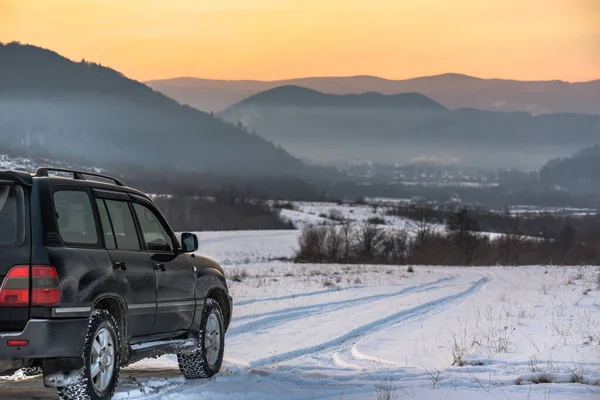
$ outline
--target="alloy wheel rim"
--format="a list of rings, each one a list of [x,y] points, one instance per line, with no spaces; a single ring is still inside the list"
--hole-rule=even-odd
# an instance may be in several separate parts
[[[214,366],[217,363],[221,347],[221,328],[219,320],[216,313],[212,312],[209,316],[206,323],[205,330],[205,336],[204,345],[206,356],[207,361],[210,366]]]
[[[101,328],[96,334],[92,344],[90,362],[90,374],[94,388],[100,392],[106,391],[113,377],[114,373],[115,348],[113,338],[110,332],[105,328]]]

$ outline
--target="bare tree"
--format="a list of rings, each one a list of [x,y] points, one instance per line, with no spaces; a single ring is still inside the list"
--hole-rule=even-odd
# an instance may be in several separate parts
[[[476,220],[470,216],[468,210],[465,209],[453,214],[448,219],[446,228],[449,233],[451,238],[458,248],[460,257],[459,262],[464,265],[471,265],[474,260],[474,256],[480,241],[478,236],[475,232],[479,231],[479,226]]]
[[[356,253],[364,260],[375,260],[382,242],[384,231],[376,225],[367,223],[362,229],[357,231]]]

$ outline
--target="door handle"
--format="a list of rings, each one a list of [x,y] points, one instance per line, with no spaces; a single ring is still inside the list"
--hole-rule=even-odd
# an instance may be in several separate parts
[[[113,263],[113,265],[114,269],[118,270],[123,271],[127,269],[127,266],[125,262],[123,262],[117,261]]]
[[[160,263],[156,264],[155,265],[155,269],[158,271],[166,271],[166,266],[164,264]]]

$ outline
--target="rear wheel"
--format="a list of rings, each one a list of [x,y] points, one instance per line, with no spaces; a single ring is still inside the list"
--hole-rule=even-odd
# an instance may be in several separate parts
[[[188,379],[207,378],[211,377],[219,372],[222,364],[224,348],[224,330],[223,315],[220,307],[217,301],[209,298],[206,301],[200,326],[200,334],[199,347],[191,353],[178,355],[179,368],[183,375]]]
[[[42,374],[42,370],[41,367],[37,366],[35,367],[27,367],[22,369],[24,376],[30,377],[33,376],[41,375]]]
[[[84,366],[83,380],[76,384],[58,388],[59,397],[63,400],[107,400],[112,398],[117,385],[120,369],[120,343],[117,326],[111,314],[105,310],[95,310],[91,316],[85,343],[83,356]]]

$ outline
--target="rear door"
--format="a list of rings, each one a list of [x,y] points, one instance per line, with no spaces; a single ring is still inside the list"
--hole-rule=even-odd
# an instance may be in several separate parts
[[[152,330],[153,334],[165,333],[189,329],[193,321],[195,310],[195,282],[193,268],[186,255],[179,250],[178,243],[170,228],[154,204],[147,200],[136,196],[133,200],[133,206],[142,234],[143,242],[156,272],[157,316]]]
[[[30,224],[29,215],[29,188],[21,186],[6,179],[0,175],[0,282],[4,282],[5,277],[13,266],[20,265],[30,265],[31,255],[31,242],[29,228]],[[17,307],[9,305],[14,299],[8,294],[0,308],[0,331],[4,332],[11,331],[21,331],[25,326],[29,318],[29,309],[28,305]],[[11,284],[17,284],[20,278],[11,280]],[[29,282],[23,282],[29,288]]]
[[[154,268],[149,256],[142,248],[142,244],[135,223],[128,195],[123,193],[99,191],[95,190],[97,204],[102,224],[106,246],[115,270],[119,292],[126,299],[128,310],[128,332],[130,337],[137,337],[149,334],[156,316],[156,285]]]

